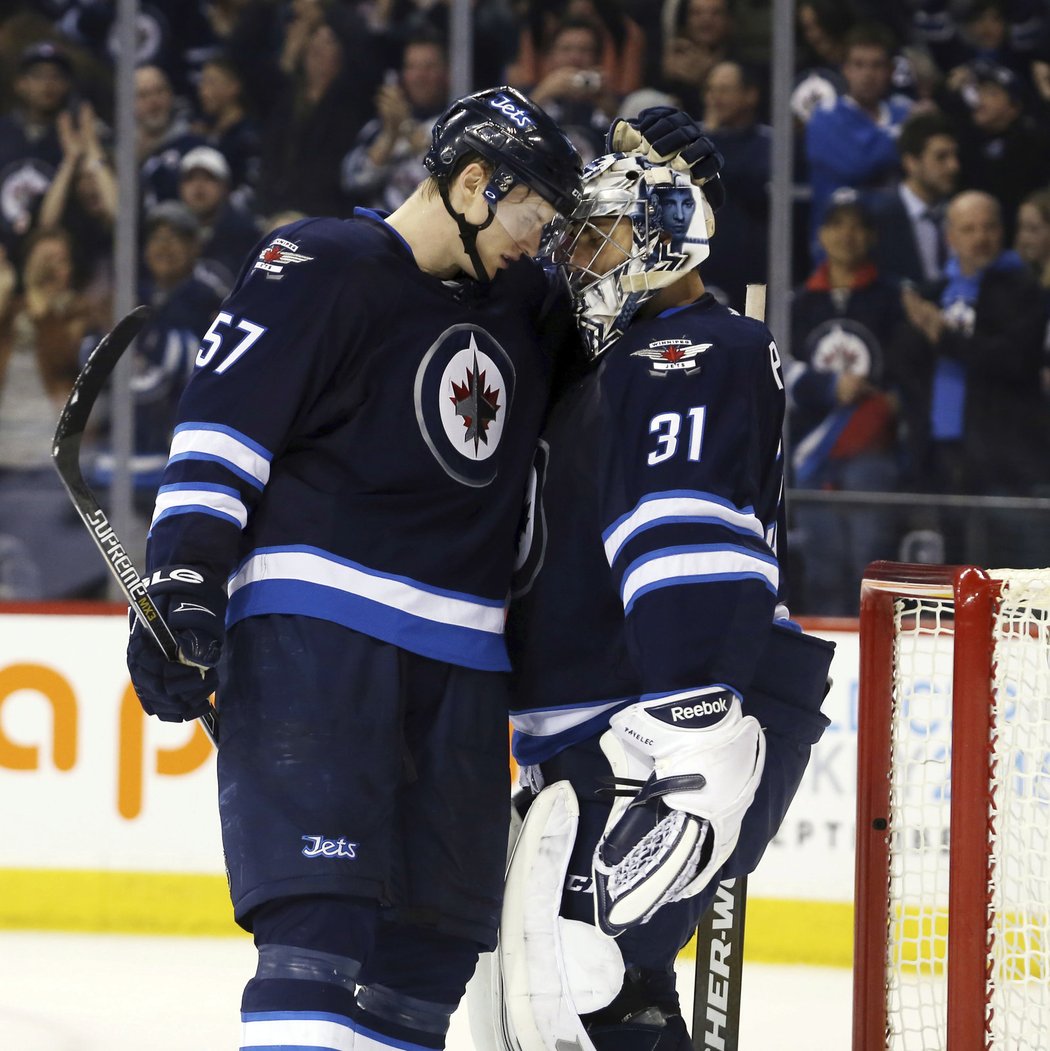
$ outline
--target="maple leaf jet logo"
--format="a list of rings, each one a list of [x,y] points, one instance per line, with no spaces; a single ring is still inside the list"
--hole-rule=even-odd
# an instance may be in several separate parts
[[[285,266],[289,264],[308,262],[314,258],[298,252],[298,244],[276,237],[258,256],[253,266],[253,270],[261,270],[273,275],[281,275]]]
[[[634,351],[631,356],[648,359],[650,375],[665,376],[678,372],[687,374],[699,372],[699,356],[708,350],[713,344],[693,344],[683,340],[662,340],[653,342],[647,347]]]
[[[453,394],[451,400],[457,415],[462,417],[464,425],[464,443],[472,442],[476,456],[480,444],[488,444],[488,427],[495,419],[500,408],[499,401],[500,391],[486,386],[486,373],[479,368],[476,349],[474,347],[473,368],[466,369],[466,379],[464,383],[451,382]]]

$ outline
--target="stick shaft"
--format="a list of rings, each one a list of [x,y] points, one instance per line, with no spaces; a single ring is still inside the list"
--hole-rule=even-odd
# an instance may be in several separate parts
[[[180,661],[179,647],[168,625],[148,594],[146,585],[82,474],[80,463],[81,442],[92,407],[120,357],[138,334],[150,314],[146,307],[139,306],[129,313],[96,345],[77,378],[58,421],[52,448],[52,460],[78,515],[91,536],[130,607],[169,661]],[[218,720],[215,711],[210,711],[200,718],[213,744],[218,742]]]
[[[714,902],[701,919],[696,932],[692,1043],[697,1051],[738,1051],[746,910],[747,876],[720,882]],[[746,289],[745,315],[753,319],[765,321],[766,284],[749,284]]]

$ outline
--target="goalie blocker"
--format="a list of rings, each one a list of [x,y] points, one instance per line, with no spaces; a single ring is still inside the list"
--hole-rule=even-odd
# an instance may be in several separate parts
[[[569,1045],[588,1051],[615,1051],[630,1032],[645,1037],[653,1051],[685,1051],[690,1045],[674,986],[674,960],[711,902],[718,881],[751,873],[776,833],[805,771],[811,750],[830,721],[820,712],[834,644],[776,625],[751,685],[739,693],[721,688],[692,693],[695,700],[634,704],[614,716],[602,746],[596,736],[564,750],[539,769],[544,787],[530,809],[509,866],[496,962],[497,1037],[505,1051],[556,1051]],[[639,844],[665,820],[680,828],[695,822],[694,836],[654,836],[644,849],[649,856],[611,901],[613,920],[639,914],[629,922],[605,924],[617,937],[602,930],[602,910],[608,906],[612,846]],[[649,763],[653,781],[611,804],[609,740],[626,736],[640,752],[661,753]],[[705,728],[666,730],[657,710],[672,703],[713,721]],[[658,745],[658,736],[683,736],[680,749]],[[624,814],[638,814],[637,827],[626,829]],[[654,735],[641,728],[654,721],[661,729]],[[704,798],[709,781],[714,805]],[[691,754],[685,738],[698,742]]]

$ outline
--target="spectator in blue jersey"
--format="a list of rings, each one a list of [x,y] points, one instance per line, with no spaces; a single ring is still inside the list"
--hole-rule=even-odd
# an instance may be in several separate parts
[[[189,151],[180,161],[179,198],[191,212],[199,225],[200,260],[213,274],[225,292],[232,287],[234,279],[244,259],[260,237],[255,216],[233,200],[231,193],[232,173],[224,155],[212,146],[199,146]]]
[[[706,293],[702,275],[715,220],[704,191],[673,170],[632,154],[602,156],[584,171],[584,199],[556,256],[565,266],[589,366],[556,400],[545,426],[531,481],[508,629],[513,675],[514,755],[523,769],[525,821],[510,860],[496,960],[502,997],[497,1022],[511,1047],[686,1051],[693,1048],[675,987],[674,961],[713,899],[718,882],[751,872],[778,828],[827,720],[820,711],[833,646],[789,624],[785,595],[781,439],[785,390],[775,343],[764,323],[737,315]],[[659,203],[672,188],[694,195],[693,221],[682,243]]]
[[[203,138],[191,130],[184,100],[175,95],[169,76],[159,65],[143,65],[135,70],[135,95],[136,153],[140,167],[140,190],[144,208],[149,208],[162,201],[173,199],[178,195],[179,166],[182,156],[194,148],[204,144]]]
[[[447,103],[449,86],[448,58],[444,42],[432,35],[420,35],[407,40],[403,53],[400,73],[379,89],[375,101],[378,116],[363,127],[353,149],[342,161],[342,188],[355,204],[392,211],[406,200],[425,173],[423,158],[429,145],[432,125]]]
[[[954,126],[943,114],[936,112],[918,112],[909,117],[902,126],[897,146],[904,175],[898,185],[866,195],[865,201],[879,234],[875,246],[875,260],[883,275],[917,283],[935,280],[941,276],[947,256],[944,228],[944,213],[947,202],[957,187],[960,169],[957,141]]]
[[[724,158],[724,175],[733,189],[718,216],[720,238],[726,243],[742,246],[739,251],[717,253],[705,263],[704,278],[706,286],[736,309],[743,310],[746,284],[765,281],[768,257],[768,187],[771,175],[771,129],[758,121],[761,98],[761,87],[755,69],[734,61],[725,61],[713,66],[704,85],[703,127]]]
[[[872,257],[878,231],[871,215],[854,191],[842,190],[833,195],[818,234],[825,259],[794,294],[792,305],[792,360],[785,373],[790,409],[789,448],[792,454],[793,484],[799,488],[826,491],[891,492],[897,490],[900,474],[897,429],[898,404],[887,374],[886,350],[903,316],[897,284],[882,277]],[[880,507],[842,508],[801,502],[793,512],[804,565],[804,611],[822,615],[857,615],[859,581],[868,562],[895,554],[894,517],[892,510]]]
[[[144,710],[176,723],[206,714],[216,686],[219,715],[218,799],[235,919],[255,936],[259,966],[242,994],[242,1046],[440,1048],[480,952],[494,946],[506,856],[508,813],[505,611],[525,483],[558,360],[574,347],[565,289],[532,259],[543,231],[570,213],[579,199],[580,157],[542,108],[509,87],[457,99],[434,126],[426,181],[389,217],[361,208],[352,218],[310,217],[276,229],[248,260],[200,343],[193,374],[179,401],[175,431],[153,514],[147,556],[150,592],[189,664],[168,660],[139,628],[127,645],[129,671]],[[639,117],[638,144],[714,176],[712,148],[689,118],[673,112]]]
[[[1039,286],[1017,253],[1004,248],[1000,204],[982,191],[965,191],[953,197],[947,212],[947,234],[950,254],[944,277],[939,282],[902,292],[906,321],[891,346],[892,368],[900,384],[905,415],[911,485],[920,491],[996,495],[1030,495],[1047,481],[1047,419],[1040,386],[1046,320]],[[962,547],[962,522],[946,518],[941,524],[947,538],[947,561],[960,561],[969,556]],[[993,556],[1007,562],[1018,551],[1013,542]],[[1018,556],[1029,559],[1031,550]]]
[[[846,91],[830,109],[816,109],[806,126],[805,147],[811,189],[810,230],[815,233],[830,195],[838,188],[874,189],[889,183],[899,172],[895,139],[910,108],[910,101],[890,97],[893,39],[879,25],[861,25],[853,28],[846,37],[846,52],[841,71],[846,83]]]
[[[42,42],[30,46],[21,54],[14,83],[16,103],[12,111],[0,117],[0,242],[11,252],[31,226],[34,208],[46,192],[61,162],[62,154],[56,123],[58,116],[68,104],[73,85],[71,64],[66,52],[54,43]]]

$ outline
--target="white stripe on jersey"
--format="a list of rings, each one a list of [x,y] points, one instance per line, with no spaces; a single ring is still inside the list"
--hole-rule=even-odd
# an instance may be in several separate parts
[[[640,594],[652,589],[676,585],[761,577],[775,594],[779,587],[779,567],[771,557],[766,558],[742,548],[712,545],[703,547],[672,549],[641,559],[632,564],[625,575],[621,589],[621,596],[625,611],[629,611],[634,601]]]
[[[303,549],[272,549],[258,552],[249,558],[231,579],[229,590],[231,597],[242,588],[261,581],[283,580],[319,585],[361,597],[426,620],[502,636],[505,616],[503,603],[488,605],[481,600],[428,589],[405,578],[388,576],[348,562],[338,561],[319,552]]]
[[[329,1012],[283,1012],[242,1013],[241,1051],[249,1051],[254,1048],[265,1048],[269,1051],[322,1051],[416,1051],[428,1051],[422,1046],[409,1041],[396,1039],[355,1024],[348,1018]]]
[[[175,428],[168,461],[191,459],[216,460],[228,466],[237,473],[245,476],[261,489],[269,481],[271,454],[245,435],[232,429],[211,424],[195,423],[184,423]]]
[[[563,707],[512,712],[510,718],[514,729],[532,736],[547,736],[563,732],[588,721],[625,703],[623,698],[612,701]]]
[[[151,527],[161,518],[174,514],[194,512],[208,513],[219,517],[233,519],[243,531],[247,521],[248,511],[236,490],[228,487],[205,483],[181,483],[161,487],[158,492]]]
[[[736,531],[763,537],[763,527],[751,508],[739,509],[727,501],[712,494],[685,491],[652,494],[642,499],[632,512],[620,519],[603,535],[607,560],[611,566],[623,547],[632,536],[645,529],[679,520],[711,519]]]

